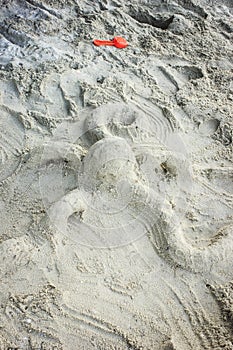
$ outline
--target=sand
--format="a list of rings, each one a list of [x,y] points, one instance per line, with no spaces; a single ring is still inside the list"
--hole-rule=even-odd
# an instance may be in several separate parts
[[[233,1],[176,0],[172,1],[142,0],[138,1],[108,0],[58,0],[1,0],[0,15],[0,228],[0,350],[128,350],[233,350],[233,222],[232,217],[233,195],[232,135],[233,85],[232,37],[233,29]],[[126,38],[130,46],[122,50],[112,47],[97,47],[92,44],[93,39],[110,39],[117,35]]]

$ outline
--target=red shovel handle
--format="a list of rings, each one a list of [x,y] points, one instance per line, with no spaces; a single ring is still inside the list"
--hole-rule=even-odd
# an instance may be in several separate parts
[[[110,46],[114,46],[114,42],[113,41],[101,40],[94,40],[93,43],[97,46],[105,45]]]

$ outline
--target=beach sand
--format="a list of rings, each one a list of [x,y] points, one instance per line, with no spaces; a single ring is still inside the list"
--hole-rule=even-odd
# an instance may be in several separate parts
[[[74,0],[19,0],[1,1],[0,12],[0,309],[0,350],[204,350],[233,350],[233,222],[232,218],[233,196],[232,132],[233,90],[233,63],[232,59],[233,1],[176,0],[172,1]],[[93,45],[93,39],[111,39],[116,36],[124,37],[130,45],[124,49]]]

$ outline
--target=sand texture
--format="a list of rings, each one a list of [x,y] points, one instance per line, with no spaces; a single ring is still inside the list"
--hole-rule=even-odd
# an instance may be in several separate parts
[[[232,151],[233,71],[233,1],[181,0],[140,0],[136,1],[110,0],[8,0],[0,0],[0,147],[0,350],[233,350],[233,174]],[[130,46],[121,50],[114,47],[94,47],[92,39],[110,39],[117,35],[126,38]]]

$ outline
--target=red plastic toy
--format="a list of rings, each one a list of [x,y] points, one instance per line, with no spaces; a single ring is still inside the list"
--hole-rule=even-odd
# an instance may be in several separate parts
[[[105,45],[108,46],[114,46],[121,49],[124,48],[126,48],[128,45],[127,40],[121,37],[114,37],[114,39],[110,41],[104,40],[94,40],[93,43],[97,46]]]

